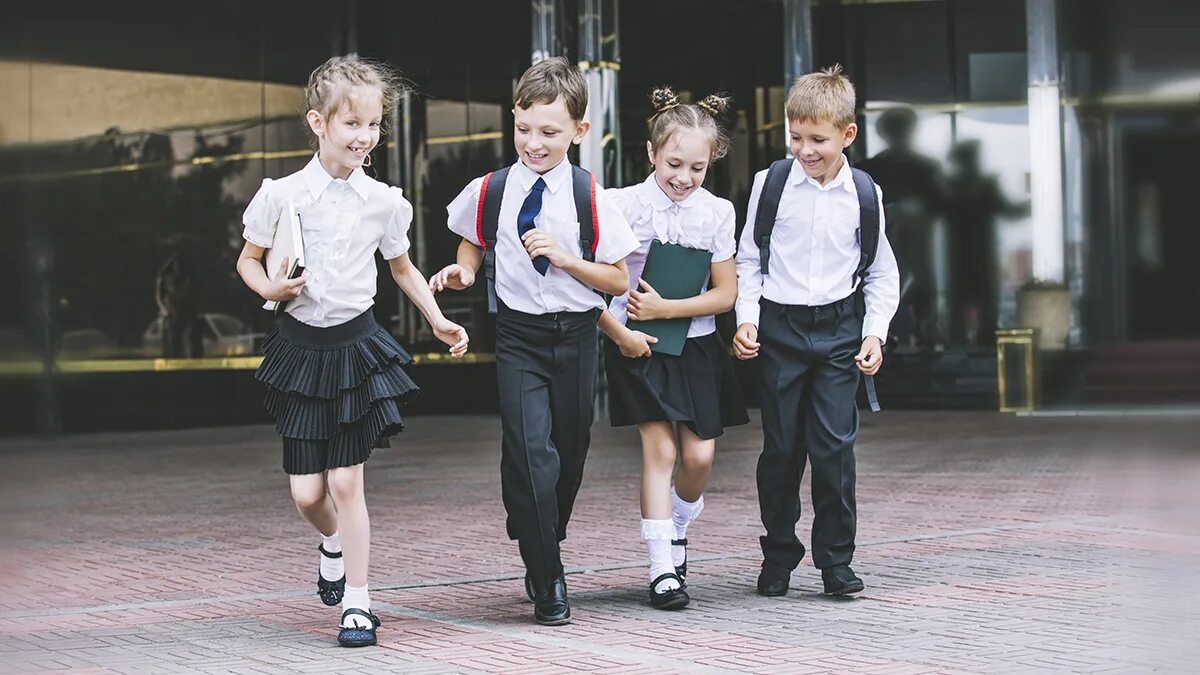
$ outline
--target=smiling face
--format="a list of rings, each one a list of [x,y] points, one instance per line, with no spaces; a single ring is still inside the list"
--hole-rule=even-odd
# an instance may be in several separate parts
[[[362,167],[365,159],[379,142],[383,113],[383,94],[379,89],[366,86],[356,86],[349,89],[335,112],[326,119],[319,111],[311,110],[306,114],[312,132],[319,138],[319,159],[326,171],[335,178],[346,179],[356,169]]]
[[[711,139],[702,130],[694,128],[678,128],[656,152],[650,142],[646,143],[650,160],[654,167],[655,180],[661,190],[671,199],[677,202],[685,199],[701,187],[704,181],[710,164],[713,151]]]
[[[560,97],[551,103],[534,103],[528,108],[514,107],[514,146],[522,162],[533,171],[542,174],[556,167],[566,156],[567,151],[572,143],[579,143],[590,127],[590,123],[584,120],[573,120],[563,99]]]
[[[844,128],[840,128],[831,121],[802,121],[793,119],[789,121],[790,136],[789,145],[791,152],[803,167],[806,174],[823,185],[836,176],[841,167],[843,150],[853,142],[857,133],[857,125],[853,123]]]

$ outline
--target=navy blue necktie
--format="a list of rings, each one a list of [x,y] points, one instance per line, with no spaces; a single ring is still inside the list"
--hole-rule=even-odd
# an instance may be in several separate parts
[[[536,217],[540,212],[542,204],[542,197],[546,186],[544,180],[539,177],[521,206],[517,219],[517,232],[519,241],[523,242],[522,237],[530,230],[534,228],[534,222]],[[541,275],[545,276],[551,264],[545,256],[539,256],[531,260],[535,268]]]

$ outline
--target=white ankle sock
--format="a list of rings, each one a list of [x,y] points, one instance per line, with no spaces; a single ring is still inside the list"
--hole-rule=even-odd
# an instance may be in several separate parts
[[[675,530],[675,539],[682,539],[686,537],[688,525],[698,517],[704,508],[704,499],[702,494],[695,502],[688,502],[679,497],[672,486],[672,520]],[[677,566],[684,563],[685,551],[682,546],[672,547],[673,564]]]
[[[322,554],[320,557],[320,576],[327,581],[339,581],[344,575],[344,559],[341,557],[330,557]],[[342,551],[339,532],[329,536],[323,536],[322,548],[329,553],[338,553]]]
[[[371,605],[367,585],[360,587],[354,587],[346,585],[342,606],[343,611],[353,608],[360,609],[369,613]],[[370,627],[370,621],[360,615],[351,615],[345,618],[344,626],[366,628]]]
[[[641,519],[641,534],[646,543],[650,566],[649,573],[652,582],[663,574],[675,572],[674,566],[671,555],[671,546],[670,542],[674,535],[675,528],[671,520],[667,519],[657,520]],[[657,584],[654,590],[659,593],[680,587],[680,583],[674,579],[665,579]]]

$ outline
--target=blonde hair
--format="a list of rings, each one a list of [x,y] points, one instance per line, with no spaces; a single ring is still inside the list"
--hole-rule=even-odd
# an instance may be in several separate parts
[[[389,66],[381,62],[352,54],[333,57],[312,71],[304,91],[305,116],[309,110],[314,110],[321,114],[322,118],[328,120],[347,99],[351,87],[362,86],[378,89],[382,95],[383,109],[383,119],[381,125],[381,135],[386,132],[386,124],[401,95],[410,89],[407,82]],[[304,127],[308,133],[310,147],[318,149],[318,139],[305,121]]]
[[[788,94],[785,108],[788,121],[818,123],[828,121],[840,128],[845,129],[856,120],[855,112],[856,94],[854,86],[844,74],[840,63],[822,70],[799,77],[792,86]]]
[[[720,124],[720,118],[729,107],[731,101],[730,97],[713,93],[696,103],[685,104],[680,102],[678,97],[671,87],[660,87],[652,90],[651,101],[656,113],[648,119],[650,145],[655,154],[681,128],[693,128],[704,132],[709,138],[711,150],[710,160],[716,160],[726,156],[731,142]]]
[[[563,57],[552,57],[541,60],[529,67],[519,79],[514,92],[513,104],[525,110],[536,104],[551,104],[561,96],[572,119],[578,122],[584,119],[588,103],[588,88],[587,83],[580,69]]]

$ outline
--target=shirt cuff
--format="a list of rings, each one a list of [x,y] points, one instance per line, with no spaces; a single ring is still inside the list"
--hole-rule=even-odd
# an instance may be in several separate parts
[[[862,337],[864,340],[869,336],[874,336],[880,339],[881,344],[886,343],[887,334],[889,326],[888,322],[881,321],[877,319],[867,318],[863,323]]]
[[[760,307],[757,302],[751,303],[748,302],[743,304],[739,303],[736,307],[736,317],[738,326],[748,323],[758,326],[760,315]]]

